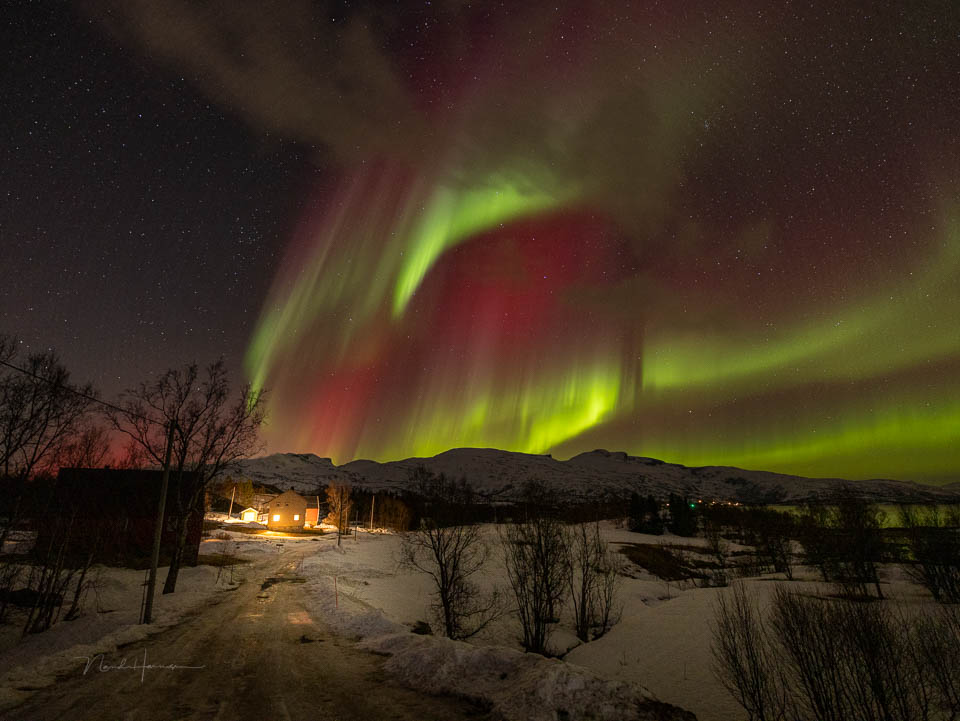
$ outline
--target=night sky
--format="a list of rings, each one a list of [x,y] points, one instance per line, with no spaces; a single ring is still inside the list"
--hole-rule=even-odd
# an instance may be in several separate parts
[[[92,380],[107,398],[167,367],[225,356],[236,378],[269,390],[268,450],[318,453],[341,463],[357,457],[390,460],[470,445],[567,456],[600,447],[690,464],[725,464],[817,476],[890,477],[933,482],[960,480],[960,7],[955,2],[839,3],[545,2],[300,3],[104,0],[73,5],[17,3],[3,11],[0,331],[18,335],[26,351],[55,347],[78,380]]]

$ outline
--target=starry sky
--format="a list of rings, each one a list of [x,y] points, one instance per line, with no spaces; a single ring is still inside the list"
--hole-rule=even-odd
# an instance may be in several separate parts
[[[22,5],[5,14],[2,123],[0,331],[15,333],[29,350],[55,347],[78,379],[92,380],[107,397],[172,365],[224,356],[237,378],[269,392],[268,450],[318,453],[340,463],[356,458],[390,460],[471,445],[568,457],[600,446],[692,465],[723,464],[816,476],[893,477],[936,483],[960,480],[960,11],[952,1],[911,3],[607,2],[188,2],[184,0],[92,0],[72,5]]]

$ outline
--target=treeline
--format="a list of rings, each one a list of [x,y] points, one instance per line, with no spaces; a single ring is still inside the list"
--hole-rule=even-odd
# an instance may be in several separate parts
[[[880,571],[884,564],[900,564],[912,580],[926,588],[937,601],[960,603],[960,506],[904,505],[898,509],[894,526],[889,528],[885,511],[857,494],[854,487],[845,487],[821,501],[803,504],[794,512],[771,508],[697,503],[685,497],[671,496],[664,505],[652,497],[632,496],[627,521],[630,531],[661,536],[666,530],[678,536],[701,536],[707,540],[708,551],[717,557],[722,568],[729,559],[724,544],[729,541],[754,550],[738,558],[738,569],[743,576],[777,572],[792,580],[798,564],[815,569],[823,582],[835,584],[843,596],[884,598]]]
[[[371,526],[401,532],[419,527],[423,519],[429,519],[433,514],[434,500],[418,479],[424,474],[433,475],[425,466],[412,470],[409,487],[401,491],[372,491],[355,487],[350,488],[351,508],[348,522],[366,528]],[[460,487],[458,504],[464,507],[464,513],[471,523],[499,523],[505,519],[515,518],[527,512],[532,502],[521,493],[521,497],[507,501],[492,502],[477,492],[465,477],[453,478],[441,473],[435,475],[446,484]],[[550,497],[549,502],[552,513],[566,523],[584,523],[621,517],[623,513],[623,499],[571,502],[564,498]],[[322,489],[319,494],[325,504],[329,486]],[[329,522],[335,526],[335,520],[330,517]]]

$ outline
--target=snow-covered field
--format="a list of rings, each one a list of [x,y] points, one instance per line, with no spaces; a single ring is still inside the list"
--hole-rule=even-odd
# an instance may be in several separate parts
[[[693,711],[701,721],[742,721],[746,715],[712,673],[711,636],[714,602],[718,595],[731,590],[666,583],[634,566],[621,585],[622,617],[606,636],[582,645],[572,632],[572,623],[565,613],[553,637],[553,647],[565,661],[543,660],[534,673],[542,677],[523,688],[502,684],[483,676],[488,669],[515,674],[521,658],[534,656],[520,653],[518,621],[509,615],[469,642],[479,650],[472,658],[463,648],[465,644],[413,634],[409,629],[418,621],[430,621],[431,581],[426,577],[401,566],[399,536],[361,533],[356,539],[344,539],[340,553],[321,553],[305,560],[304,573],[310,579],[307,586],[327,620],[336,624],[342,632],[358,637],[370,649],[394,655],[387,667],[400,677],[427,690],[452,690],[508,702],[511,695],[537,707],[537,694],[563,694],[588,681],[592,674],[564,676],[579,666],[608,681],[624,681],[641,686],[646,696]],[[703,545],[705,540],[631,533],[605,522],[601,530],[614,550],[624,543],[675,543]],[[885,568],[885,594],[904,603],[928,603],[928,595],[904,580],[898,568]],[[498,586],[508,592],[506,576],[494,528],[484,529],[492,550],[483,582],[488,587]],[[781,576],[770,575],[744,580],[764,605]],[[799,568],[795,584],[816,591],[815,574]],[[832,592],[832,587],[822,586],[823,592]]]
[[[508,614],[469,643],[481,649],[472,660],[447,639],[414,635],[410,630],[417,621],[434,622],[430,615],[431,579],[401,566],[399,536],[361,533],[356,539],[344,539],[341,552],[319,554],[305,560],[304,572],[310,579],[307,587],[325,612],[326,620],[334,620],[342,631],[362,639],[367,648],[400,656],[387,667],[409,682],[421,684],[426,690],[449,690],[449,675],[465,679],[455,690],[529,703],[526,693],[565,694],[595,674],[605,680],[640,685],[646,696],[693,711],[701,721],[734,721],[745,718],[740,708],[712,676],[710,649],[711,605],[719,590],[668,585],[637,568],[634,578],[624,578],[621,588],[622,619],[608,634],[587,644],[579,644],[566,617],[552,635],[552,648],[565,656],[563,661],[541,659],[521,652],[519,622]],[[534,673],[543,677],[525,689],[499,683],[500,689],[476,690],[486,669],[514,671],[524,657],[541,662]],[[484,535],[492,548],[483,582],[488,588],[498,586],[508,593],[506,575],[495,529],[489,526]],[[694,540],[635,534],[603,524],[604,537],[612,543],[653,543]],[[567,674],[572,666],[586,669],[594,674]]]
[[[243,532],[235,525],[202,542],[201,553],[206,557],[235,556],[248,562],[229,570],[207,565],[183,569],[177,594],[156,597],[156,623],[149,627],[137,625],[144,572],[119,569],[98,569],[96,589],[88,600],[84,615],[10,647],[12,626],[0,628],[0,710],[23,696],[22,690],[50,684],[57,675],[75,669],[78,658],[109,651],[175,624],[192,612],[221,599],[238,583],[274,565],[279,554],[304,558],[299,568],[313,614],[339,633],[360,640],[363,647],[387,655],[386,670],[410,686],[428,691],[454,693],[485,701],[508,719],[556,718],[554,708],[566,708],[576,719],[577,709],[590,708],[597,718],[617,719],[643,695],[693,711],[701,721],[739,721],[746,716],[712,674],[711,642],[712,606],[718,595],[729,590],[669,584],[630,564],[619,593],[623,608],[621,620],[602,638],[582,645],[576,638],[566,612],[552,637],[552,648],[564,661],[521,653],[519,624],[513,615],[505,615],[468,644],[439,637],[414,634],[410,629],[420,620],[435,625],[431,613],[431,579],[401,565],[401,537],[386,532],[363,532],[337,545],[336,535],[286,537],[282,534]],[[510,596],[495,527],[483,528],[491,552],[480,583],[490,589],[498,587]],[[663,543],[704,544],[704,540],[634,534],[605,522],[601,532],[614,549],[625,543]],[[924,592],[904,582],[896,569],[887,569],[886,593],[907,602],[926,603]],[[775,575],[745,581],[763,599],[773,590]],[[800,572],[808,584],[814,576]]]

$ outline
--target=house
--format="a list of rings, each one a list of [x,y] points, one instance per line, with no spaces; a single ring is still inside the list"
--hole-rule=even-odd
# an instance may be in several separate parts
[[[305,518],[307,527],[318,527],[322,521],[324,517],[321,511],[321,506],[320,497],[315,495],[307,497],[307,501],[308,505]]]
[[[56,501],[36,510],[37,544],[50,544],[57,532],[57,520],[68,519],[71,538],[69,546],[65,551],[68,563],[92,557],[94,563],[140,568],[148,568],[153,546],[157,509],[162,481],[162,471],[98,468],[61,468],[56,479],[51,482],[48,497]],[[199,479],[196,473],[173,473],[169,478],[160,551],[160,565],[167,565],[177,542],[174,521],[179,511],[188,512],[187,537],[181,561],[184,566],[197,565],[203,520],[203,493],[194,493]],[[186,508],[192,497],[195,501],[192,509]]]
[[[259,512],[256,508],[248,507],[241,511],[239,516],[242,521],[247,522],[257,522],[259,519]]]
[[[268,505],[268,529],[280,531],[299,531],[303,529],[306,518],[307,500],[293,490],[289,490],[272,499]]]

